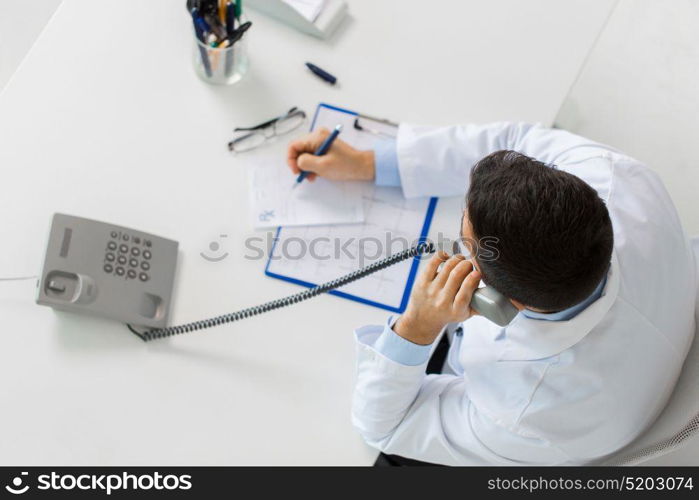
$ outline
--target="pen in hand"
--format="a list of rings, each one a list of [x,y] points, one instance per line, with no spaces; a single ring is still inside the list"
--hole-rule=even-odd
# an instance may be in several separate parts
[[[321,156],[326,154],[332,145],[332,144],[342,130],[342,125],[338,124],[333,130],[329,136],[328,136],[314,153],[315,156]],[[302,171],[298,176],[295,183],[293,187],[294,189],[300,183],[308,176],[309,172],[307,171]]]

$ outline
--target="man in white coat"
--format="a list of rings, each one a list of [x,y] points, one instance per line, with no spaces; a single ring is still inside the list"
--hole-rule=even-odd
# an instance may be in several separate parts
[[[465,213],[454,214],[455,224],[461,221],[462,236],[478,241],[484,237],[497,238],[497,259],[437,254],[423,266],[404,314],[381,325],[364,326],[355,331],[358,349],[357,376],[352,413],[354,425],[369,444],[388,454],[439,464],[590,464],[624,447],[645,430],[662,411],[674,387],[693,337],[696,289],[694,259],[674,206],[657,175],[645,166],[615,150],[564,131],[516,122],[436,128],[401,125],[396,141],[382,141],[372,151],[358,151],[338,139],[325,157],[311,155],[328,133],[326,129],[309,135],[289,145],[288,164],[295,175],[302,169],[330,179],[374,180],[378,185],[401,186],[405,197],[466,195]],[[506,296],[519,311],[511,324],[500,328],[469,307],[471,295],[481,280]],[[451,345],[441,374],[426,375],[425,368],[441,336],[449,336]]]

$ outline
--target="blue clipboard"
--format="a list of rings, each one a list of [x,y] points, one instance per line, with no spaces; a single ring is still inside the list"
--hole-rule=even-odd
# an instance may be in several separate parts
[[[336,290],[332,290],[327,293],[397,313],[402,313],[407,306],[408,302],[419,264],[420,257],[416,256],[413,260],[401,301],[401,304],[397,307],[387,304],[383,304],[359,296]],[[272,272],[269,269],[276,246],[283,228],[279,226],[275,235],[274,242],[265,269],[265,275],[299,285],[310,288],[317,286],[318,284],[305,281]],[[426,241],[427,237],[437,203],[438,198],[432,197],[429,202],[419,238],[420,242]],[[323,103],[319,103],[313,118],[310,130],[312,131],[315,127],[316,120],[321,109],[325,108],[359,117],[359,113]]]

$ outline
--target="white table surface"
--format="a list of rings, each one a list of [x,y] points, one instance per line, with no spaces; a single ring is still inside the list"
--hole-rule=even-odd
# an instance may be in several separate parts
[[[25,0],[0,0],[0,91],[17,68],[61,2],[61,0],[33,0],[29,3]]]
[[[243,82],[233,87],[208,86],[196,78],[190,63],[190,25],[182,0],[117,1],[65,0],[0,97],[0,226],[3,244],[0,253],[0,277],[37,273],[52,212],[67,212],[128,226],[179,240],[181,249],[172,323],[178,323],[224,313],[298,291],[299,287],[263,276],[264,261],[245,260],[244,238],[255,234],[248,225],[244,157],[232,158],[225,148],[232,126],[256,123],[296,105],[311,112],[320,100],[397,120],[436,123],[513,119],[551,123],[611,6],[612,0],[444,1],[426,13],[423,1],[350,0],[351,17],[330,41],[318,41],[249,11],[251,71]],[[370,464],[376,455],[350,426],[350,405],[354,365],[353,328],[364,323],[385,321],[385,311],[329,296],[232,325],[149,344],[138,341],[119,323],[61,313],[34,304],[34,282],[0,283],[0,401],[0,464]],[[440,200],[432,231],[457,232],[461,199]],[[231,256],[216,264],[198,256],[219,234],[228,234],[224,248]],[[309,74],[303,64],[307,59],[337,74],[341,84],[333,89]]]

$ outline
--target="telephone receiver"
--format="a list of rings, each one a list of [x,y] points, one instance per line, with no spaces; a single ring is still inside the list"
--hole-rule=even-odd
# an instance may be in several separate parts
[[[478,289],[473,294],[470,305],[474,309],[482,316],[486,318],[500,326],[505,326],[511,322],[518,313],[518,311],[508,298],[490,286],[486,286]],[[452,246],[452,254],[461,254],[460,246],[455,241]]]
[[[500,326],[505,326],[509,324],[519,312],[512,304],[509,299],[488,285],[480,288],[474,292],[471,302],[471,307],[477,311],[481,315]]]

